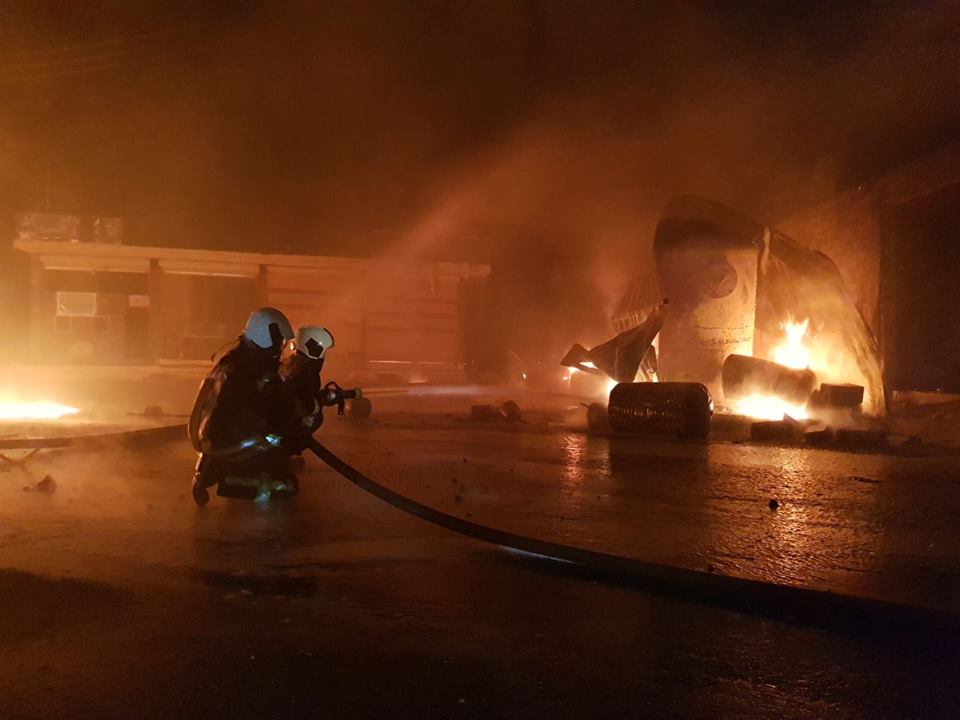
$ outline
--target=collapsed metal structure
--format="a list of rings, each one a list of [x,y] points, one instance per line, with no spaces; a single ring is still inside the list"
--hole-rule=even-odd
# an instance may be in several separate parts
[[[876,417],[885,414],[885,399],[878,346],[873,335],[847,291],[835,263],[824,254],[800,244],[785,235],[721,205],[697,196],[680,196],[664,208],[656,230],[653,247],[659,295],[667,300],[650,305],[651,290],[632,284],[612,321],[620,333],[609,341],[589,350],[576,344],[560,363],[583,369],[585,362],[619,382],[653,379],[704,384],[720,405],[730,401],[723,382],[724,365],[730,357],[769,358],[788,321],[805,319],[821,347],[830,351],[813,382],[863,386],[863,411]],[[807,377],[804,393],[793,399],[805,403],[816,389]],[[655,337],[659,343],[656,354],[651,347]]]

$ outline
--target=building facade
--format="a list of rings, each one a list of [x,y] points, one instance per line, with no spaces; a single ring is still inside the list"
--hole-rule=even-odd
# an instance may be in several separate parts
[[[331,361],[341,370],[397,375],[398,381],[462,372],[471,316],[475,317],[488,265],[442,262],[418,263],[336,257],[267,254],[134,246],[88,242],[75,242],[19,237],[13,246],[30,257],[30,293],[24,304],[28,311],[31,354],[60,363],[126,364],[203,363],[238,335],[248,314],[255,307],[270,304],[286,312],[293,324],[321,323],[331,328],[337,342]]]

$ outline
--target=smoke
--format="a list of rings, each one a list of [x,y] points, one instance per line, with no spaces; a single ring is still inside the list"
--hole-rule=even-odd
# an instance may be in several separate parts
[[[381,254],[384,269],[363,290],[389,282],[388,259],[444,258],[492,261],[506,306],[522,304],[531,325],[544,324],[588,345],[603,338],[603,321],[630,280],[649,271],[653,231],[660,208],[675,194],[702,194],[767,222],[950,137],[960,128],[960,97],[952,90],[957,74],[960,7],[943,1],[907,7],[882,2],[804,3],[795,9],[767,3],[731,13],[707,3],[529,2],[316,3],[288,0],[195,8],[192,3],[137,6],[111,2],[58,15],[49,8],[9,12],[0,26],[8,51],[0,56],[0,175],[9,211],[41,206],[127,215],[131,242],[352,255]]]

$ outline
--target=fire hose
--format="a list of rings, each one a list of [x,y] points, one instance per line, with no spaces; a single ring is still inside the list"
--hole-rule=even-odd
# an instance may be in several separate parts
[[[342,459],[315,439],[310,437],[307,447],[322,461],[354,485],[395,508],[435,525],[459,534],[508,549],[574,565],[587,572],[617,579],[644,583],[648,588],[691,596],[699,600],[725,605],[735,610],[776,615],[806,615],[818,622],[829,613],[832,619],[848,620],[855,623],[876,622],[882,625],[892,620],[914,624],[958,627],[958,618],[932,609],[909,606],[887,601],[862,598],[830,592],[665,565],[534,538],[481,524],[435,509],[388,488],[372,479]]]

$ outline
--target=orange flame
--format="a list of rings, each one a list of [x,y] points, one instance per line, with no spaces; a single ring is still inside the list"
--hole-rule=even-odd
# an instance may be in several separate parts
[[[0,420],[43,420],[58,419],[67,415],[77,414],[79,409],[51,402],[0,402]]]
[[[800,323],[789,320],[781,326],[785,332],[785,340],[773,350],[772,359],[779,364],[796,369],[804,369],[810,367],[810,351],[803,342],[809,326],[809,318]]]
[[[739,414],[763,420],[780,420],[786,415],[798,420],[809,418],[805,406],[795,405],[775,395],[753,394],[734,401],[733,410]],[[796,369],[807,369],[810,365],[810,352],[804,341],[809,325],[809,318],[801,322],[787,321],[782,325],[785,335],[784,341],[772,350],[770,359],[781,365]]]

